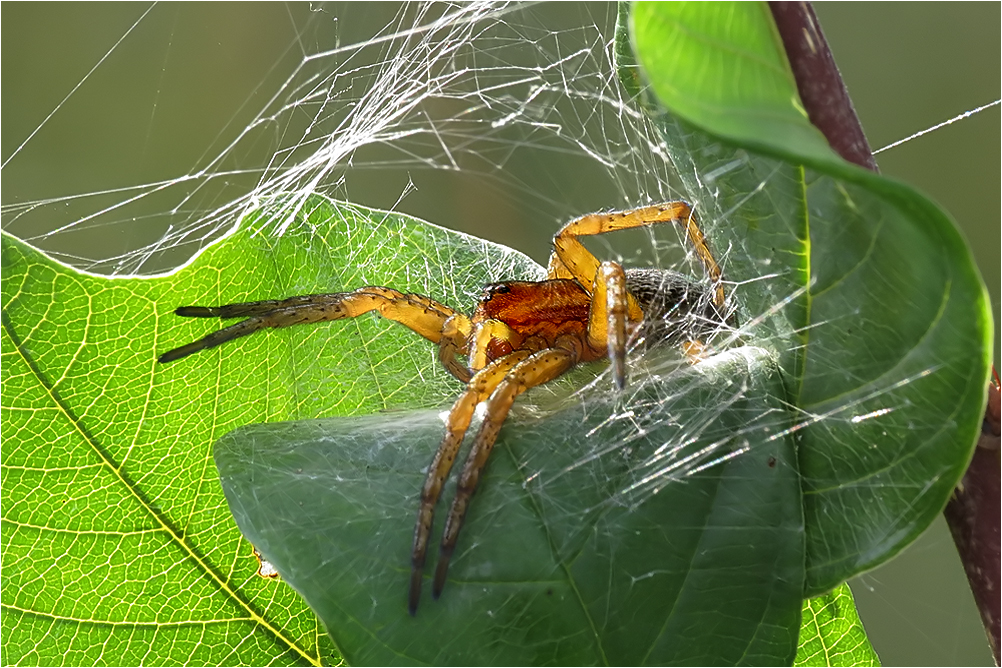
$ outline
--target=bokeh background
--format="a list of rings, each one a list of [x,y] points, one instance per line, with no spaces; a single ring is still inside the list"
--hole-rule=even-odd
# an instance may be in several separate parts
[[[162,213],[178,204],[168,197],[147,196],[139,204],[92,216],[69,231],[49,233],[134,196],[134,186],[172,180],[207,166],[255,117],[305,55],[376,36],[398,16],[393,4],[261,4],[3,3],[2,12],[2,172],[3,229],[79,264],[120,255],[158,240],[173,220]],[[875,149],[999,98],[1002,6],[997,3],[822,3],[815,7],[870,141]],[[547,258],[549,239],[562,220],[584,212],[623,205],[621,192],[595,172],[578,169],[573,155],[542,162],[537,157],[515,155],[505,165],[506,179],[486,178],[481,170],[358,169],[348,174],[336,191],[362,204],[402,211],[523,250],[541,263]],[[939,519],[926,535],[892,562],[851,582],[862,618],[884,665],[992,665],[991,655],[946,524]],[[991,296],[995,322],[999,323],[1000,247],[1000,112],[997,106],[876,156],[884,173],[919,187],[953,215],[969,240]],[[254,186],[276,145],[264,134],[212,169],[234,171],[182,203],[190,211],[208,210]],[[614,9],[579,3],[532,7],[534,23],[567,27],[583,20],[606,21]],[[145,268],[156,271],[184,259],[181,252]],[[393,155],[368,154],[371,163]]]

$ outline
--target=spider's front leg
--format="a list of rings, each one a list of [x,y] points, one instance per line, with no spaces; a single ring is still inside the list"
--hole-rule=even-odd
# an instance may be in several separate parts
[[[406,293],[384,287],[364,287],[352,292],[305,295],[285,299],[231,304],[217,307],[184,306],[174,312],[182,317],[243,318],[247,319],[206,336],[194,342],[159,355],[158,362],[168,363],[237,338],[243,337],[265,328],[277,328],[350,318],[374,311],[391,320],[398,322],[440,346],[439,359],[449,372],[464,383],[470,380],[470,373],[467,367],[458,360],[457,355],[465,352],[473,325],[466,316],[436,301],[422,295]]]
[[[440,595],[445,583],[449,565],[470,500],[478,485],[481,474],[492,451],[501,428],[517,396],[531,388],[557,378],[575,365],[582,356],[583,350],[580,341],[573,337],[565,336],[558,339],[555,346],[535,353],[516,364],[497,386],[487,403],[485,417],[466,460],[457,485],[457,494],[452,504],[445,526],[433,583],[433,597],[437,599]]]

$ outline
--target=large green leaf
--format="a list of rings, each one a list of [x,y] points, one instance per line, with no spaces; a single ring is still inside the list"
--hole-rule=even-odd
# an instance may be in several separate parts
[[[703,7],[699,3],[679,2],[668,8],[640,2],[633,12],[633,45],[648,82],[662,103],[675,114],[727,140],[758,144],[756,148],[773,148],[786,151],[790,154],[824,160],[837,159],[821,132],[812,125],[801,103],[793,76],[767,2],[722,2]]]
[[[893,556],[924,530],[941,510],[968,463],[983,414],[993,328],[986,293],[964,241],[951,220],[926,198],[911,188],[844,162],[805,133],[794,83],[771,22],[764,21],[762,5],[725,4],[708,11],[688,3],[638,3],[631,24],[640,71],[627,71],[625,81],[643,94],[696,209],[717,223],[713,238],[729,251],[727,277],[739,284],[767,282],[764,290],[735,289],[750,316],[763,316],[755,331],[773,332],[772,345],[781,358],[797,428],[807,535],[807,594],[819,594]],[[683,76],[700,67],[713,77]],[[767,129],[780,122],[785,133]]]
[[[428,350],[414,344],[411,334],[384,322],[361,320],[336,333],[330,328],[277,331],[215,356],[204,355],[187,365],[158,366],[155,355],[216,325],[173,317],[174,306],[236,297],[322,291],[369,282],[390,283],[464,304],[473,296],[463,291],[497,276],[530,275],[539,269],[521,254],[391,214],[331,206],[323,200],[309,200],[306,220],[319,219],[330,231],[321,237],[305,226],[276,237],[281,220],[262,216],[176,273],[164,277],[112,279],[75,272],[5,234],[2,238],[3,302],[3,656],[8,664],[223,664],[320,663],[337,657],[316,617],[287,585],[255,576],[257,561],[231,519],[211,459],[212,442],[241,424],[376,411],[388,406],[436,406],[455,389]],[[331,342],[337,339],[363,342],[346,350]],[[291,215],[295,202],[271,212]]]
[[[425,663],[429,664],[762,663],[791,662],[796,646],[803,582],[803,537],[793,439],[769,439],[769,428],[782,411],[780,381],[764,351],[744,346],[693,367],[668,356],[651,374],[634,373],[634,389],[622,399],[603,386],[555,406],[549,389],[527,399],[545,414],[510,417],[474,503],[441,600],[426,599],[413,619],[406,612],[410,544],[423,469],[442,436],[442,420],[436,411],[244,427],[219,441],[215,458],[238,525],[321,616],[350,664]],[[644,406],[649,412],[623,421],[622,412]]]

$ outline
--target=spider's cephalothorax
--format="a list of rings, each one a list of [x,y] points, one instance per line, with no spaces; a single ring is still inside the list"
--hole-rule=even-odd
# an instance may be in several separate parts
[[[433,584],[433,597],[440,595],[466,510],[502,426],[517,395],[557,377],[578,363],[609,357],[615,384],[625,387],[625,354],[628,341],[638,336],[648,344],[663,342],[678,343],[695,356],[702,348],[702,341],[725,323],[725,302],[720,269],[710,252],[688,203],[673,202],[623,212],[590,214],[565,225],[555,237],[546,280],[537,282],[513,281],[488,285],[471,318],[423,295],[407,294],[385,287],[363,287],[347,293],[320,294],[212,307],[179,307],[177,316],[246,319],[158,357],[163,364],[262,329],[350,318],[373,311],[408,327],[439,346],[439,359],[448,371],[467,386],[449,413],[444,438],[434,456],[422,489],[412,551],[409,611],[414,615],[419,601],[428,542],[435,506],[478,404],[487,401],[485,417],[464,464],[443,533]],[[709,285],[670,271],[634,269],[625,270],[616,262],[599,262],[577,238],[663,222],[679,223],[708,274]]]

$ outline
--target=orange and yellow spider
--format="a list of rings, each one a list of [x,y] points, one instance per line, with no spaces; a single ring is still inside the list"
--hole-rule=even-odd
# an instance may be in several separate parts
[[[641,336],[647,344],[666,341],[681,344],[694,359],[702,349],[702,339],[719,329],[726,320],[722,274],[688,204],[679,201],[627,211],[586,215],[565,225],[554,238],[546,281],[506,281],[487,285],[471,318],[426,296],[402,293],[388,287],[363,287],[351,292],[309,295],[212,307],[184,306],[175,311],[181,317],[248,318],[160,356],[158,362],[167,363],[262,329],[351,318],[373,311],[405,326],[439,346],[439,359],[446,369],[467,386],[449,413],[444,437],[434,456],[422,489],[411,556],[412,564],[408,608],[413,616],[419,601],[428,542],[435,507],[478,404],[487,401],[484,419],[464,464],[443,533],[433,584],[433,595],[437,600],[445,583],[448,566],[472,495],[515,398],[526,390],[556,378],[577,364],[609,357],[616,387],[626,386],[625,353],[629,341]],[[708,275],[710,285],[694,281],[677,272],[652,269],[625,269],[616,262],[599,262],[577,238],[664,222],[680,223]]]

